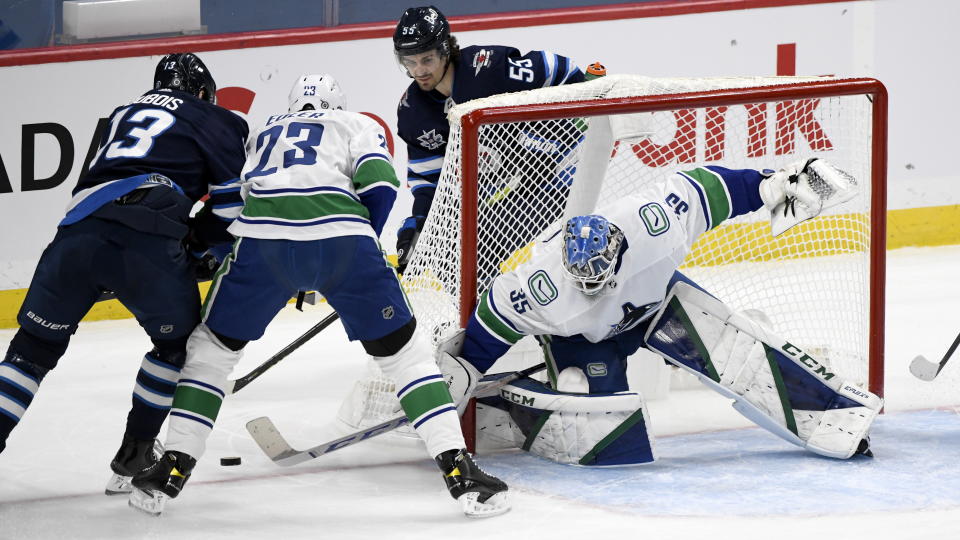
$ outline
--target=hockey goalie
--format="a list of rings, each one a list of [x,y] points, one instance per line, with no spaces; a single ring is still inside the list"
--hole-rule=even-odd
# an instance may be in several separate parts
[[[737,313],[677,270],[698,237],[728,219],[764,209],[769,212],[774,236],[858,195],[857,180],[823,160],[810,157],[775,172],[707,166],[673,174],[664,181],[600,209],[598,214],[575,216],[536,245],[531,260],[496,278],[482,294],[465,330],[445,342],[438,358],[455,398],[470,395],[477,382],[509,348],[526,335],[538,336],[547,358],[548,383],[525,379],[504,386],[497,397],[481,400],[510,418],[492,424],[508,425],[511,432],[499,434],[525,450],[557,462],[593,466],[629,465],[651,462],[656,458],[643,396],[628,390],[625,359],[643,346],[698,378],[710,388],[734,400],[733,407],[758,425],[792,443],[820,455],[844,460],[858,454],[870,456],[868,429],[882,407],[881,398],[835,375],[814,356],[771,330],[762,313]]]

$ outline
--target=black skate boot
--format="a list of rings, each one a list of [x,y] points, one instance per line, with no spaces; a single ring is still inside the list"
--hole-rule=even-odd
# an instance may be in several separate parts
[[[130,480],[135,474],[153,465],[163,453],[163,448],[159,441],[153,440],[137,440],[125,433],[121,445],[110,465],[113,474],[109,480],[104,493],[109,496],[129,494],[133,489]]]
[[[870,447],[870,438],[868,434],[864,439],[861,440],[856,451],[855,451],[854,455],[862,455],[871,458],[875,457]]]
[[[132,484],[135,489],[130,493],[129,505],[148,514],[157,516],[162,513],[167,499],[177,498],[189,478],[196,463],[195,459],[184,453],[176,451],[166,451],[160,459],[149,468],[138,473],[132,478]]]
[[[511,508],[507,499],[507,485],[499,479],[482,471],[466,450],[449,450],[437,456],[436,461],[442,472],[448,489],[452,497],[460,502],[464,513],[469,517],[490,517],[504,513]]]

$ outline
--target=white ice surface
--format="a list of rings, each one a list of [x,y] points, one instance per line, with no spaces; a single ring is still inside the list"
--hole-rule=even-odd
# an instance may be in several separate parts
[[[955,358],[932,384],[913,379],[906,367],[917,353],[937,362],[960,329],[960,247],[901,249],[889,253],[887,282],[886,383],[887,413],[876,422],[873,437],[876,459],[830,460],[805,453],[741,419],[724,400],[704,390],[675,391],[669,400],[649,403],[661,460],[645,467],[598,470],[561,466],[518,452],[479,456],[479,463],[511,484],[512,512],[489,520],[466,520],[446,492],[436,468],[416,440],[386,435],[291,468],[279,468],[264,457],[243,428],[247,419],[268,414],[294,446],[305,447],[328,439],[335,431],[328,424],[365,362],[361,346],[349,343],[337,323],[225,403],[207,451],[182,495],[170,503],[164,516],[154,519],[127,508],[125,499],[102,496],[109,461],[119,444],[135,375],[149,342],[133,320],[83,324],[58,368],[50,374],[0,459],[0,539],[158,539],[228,538],[232,539],[367,538],[468,539],[497,537],[534,539],[609,538],[918,539],[960,539],[960,358]],[[250,345],[237,373],[244,373],[297,337],[325,313],[315,308],[305,314],[286,309],[259,342]],[[239,467],[220,467],[219,457],[242,456]],[[4,351],[14,331],[0,331],[0,350]]]

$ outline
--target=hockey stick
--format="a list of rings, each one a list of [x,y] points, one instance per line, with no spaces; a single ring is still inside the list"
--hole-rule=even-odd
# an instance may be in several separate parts
[[[408,422],[406,415],[400,415],[385,422],[331,441],[303,450],[297,450],[290,446],[268,417],[260,417],[250,421],[246,425],[248,431],[266,455],[280,466],[292,466],[391,431],[402,426]],[[546,368],[545,362],[495,379],[485,384],[481,383],[475,390],[472,397],[484,397],[490,395],[514,380],[531,375]]]
[[[234,380],[228,381],[229,387],[225,389],[225,394],[234,394],[271,368],[334,322],[340,318],[337,312],[333,312],[308,330],[302,335],[275,354],[263,363],[245,375]]]
[[[958,335],[940,362],[936,364],[921,355],[916,356],[911,362],[909,369],[914,376],[925,381],[932,381],[936,378],[960,344],[960,333]]]

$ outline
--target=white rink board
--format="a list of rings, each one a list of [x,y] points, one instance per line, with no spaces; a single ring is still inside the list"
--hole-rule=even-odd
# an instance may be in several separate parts
[[[778,44],[796,43],[796,74],[876,77],[883,81],[890,93],[890,209],[960,204],[959,180],[949,156],[958,139],[953,128],[960,122],[960,109],[949,105],[960,92],[960,73],[940,60],[955,57],[960,47],[951,37],[960,7],[954,0],[885,0],[836,3],[559,25],[455,33],[462,44],[511,44],[523,50],[546,49],[572,57],[581,67],[600,59],[611,73],[633,73],[656,76],[775,75]],[[150,88],[156,56],[0,68],[0,155],[13,192],[0,194],[0,224],[4,257],[0,258],[0,289],[26,288],[40,253],[53,234],[74,186],[99,118]],[[394,130],[396,102],[410,80],[396,67],[390,39],[378,39],[205,52],[200,55],[211,69],[220,87],[244,87],[256,93],[247,119],[255,123],[284,108],[291,82],[302,72],[331,72],[342,82],[351,109],[374,113]],[[22,129],[26,124],[59,123],[69,131],[75,148],[72,170],[64,182],[55,188],[36,191],[21,190]],[[61,155],[53,136],[41,135],[36,139],[35,170],[40,179],[52,176]],[[411,198],[403,189],[383,237],[383,246],[393,252],[396,228],[409,210]],[[398,144],[397,169],[405,170],[405,150]]]

